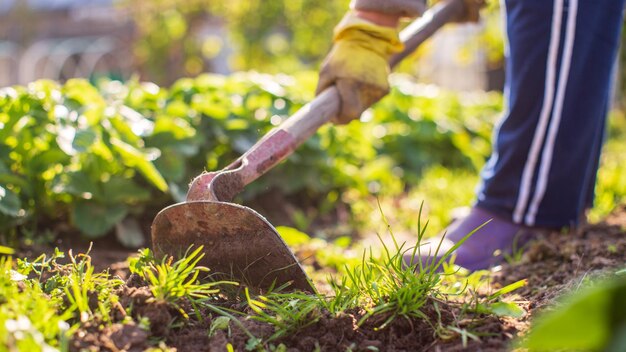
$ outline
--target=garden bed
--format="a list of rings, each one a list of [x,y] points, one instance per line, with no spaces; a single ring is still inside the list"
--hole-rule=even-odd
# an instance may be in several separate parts
[[[146,251],[128,250],[149,245],[145,236],[158,209],[184,199],[189,180],[204,170],[218,170],[235,159],[275,125],[276,120],[286,118],[311,99],[312,81],[251,73],[228,76],[203,75],[194,79],[182,79],[168,89],[142,82],[105,82],[95,87],[83,80],[71,80],[64,84],[46,81],[0,90],[0,244],[19,249],[14,257],[0,256],[0,282],[0,342],[12,350],[37,351],[229,350],[330,351],[502,350],[527,332],[538,309],[555,307],[555,297],[588,285],[590,278],[607,275],[626,264],[624,160],[624,115],[615,111],[610,126],[590,219],[602,219],[614,208],[609,218],[571,233],[551,234],[537,241],[505,265],[490,272],[468,273],[444,266],[446,275],[415,274],[399,265],[400,251],[383,235],[390,251],[385,258],[376,234],[394,228],[400,241],[414,241],[422,218],[429,220],[428,236],[436,234],[450,221],[452,207],[470,203],[478,171],[489,152],[492,121],[502,108],[502,96],[496,93],[454,94],[421,86],[401,75],[393,79],[394,91],[367,114],[372,123],[324,127],[275,170],[252,184],[236,200],[266,215],[271,223],[290,226],[282,234],[316,284],[320,295],[247,292],[242,286],[206,283],[204,270],[188,262],[159,262]],[[0,246],[0,254],[11,250]]]
[[[514,302],[527,312],[521,319],[467,311],[467,305],[457,300],[431,297],[422,310],[425,318],[398,318],[383,328],[379,328],[389,316],[384,314],[372,317],[359,324],[366,313],[363,309],[353,308],[340,313],[321,311],[309,312],[312,322],[302,321],[303,327],[294,326],[283,336],[270,338],[277,330],[272,324],[249,319],[256,314],[244,299],[227,301],[223,297],[213,303],[221,309],[244,312],[244,316],[235,314],[238,324],[209,308],[201,308],[194,314],[194,309],[186,300],[177,307],[153,299],[153,294],[145,281],[136,275],[130,275],[128,261],[122,260],[124,253],[114,249],[94,248],[90,256],[99,267],[108,266],[111,272],[126,280],[115,290],[120,299],[112,305],[111,322],[92,320],[83,322],[70,340],[70,350],[117,351],[140,351],[151,347],[174,348],[178,351],[224,351],[232,346],[236,350],[253,350],[272,349],[284,351],[399,351],[438,350],[445,351],[466,350],[501,351],[507,349],[515,338],[526,333],[535,314],[540,309],[551,309],[556,298],[569,291],[578,289],[584,281],[623,266],[626,261],[626,206],[620,206],[603,222],[586,226],[570,233],[553,233],[532,243],[516,262],[507,263],[489,274],[490,285],[486,290],[494,290],[526,278],[528,284],[514,291],[506,300]],[[475,293],[483,298],[489,294],[484,289]],[[233,295],[241,297],[241,291]],[[185,317],[182,310],[190,316]]]

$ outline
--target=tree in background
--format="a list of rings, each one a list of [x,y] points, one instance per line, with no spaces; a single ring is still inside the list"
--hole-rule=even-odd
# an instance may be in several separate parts
[[[133,18],[136,24],[135,60],[140,72],[160,84],[168,84],[178,77],[194,75],[210,69],[209,62],[226,45],[234,47],[236,51],[228,61],[232,70],[243,70],[254,69],[267,72],[293,72],[304,69],[316,69],[320,61],[329,50],[333,27],[338,22],[348,6],[349,0],[322,2],[311,0],[275,0],[271,1],[249,0],[211,1],[213,0],[123,0],[121,4]],[[217,38],[213,36],[203,38],[198,34],[209,21],[223,24],[228,31],[228,38]]]

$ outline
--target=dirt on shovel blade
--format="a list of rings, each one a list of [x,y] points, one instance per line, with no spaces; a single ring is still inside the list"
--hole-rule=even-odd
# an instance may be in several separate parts
[[[253,287],[267,288],[277,285],[289,284],[288,288],[312,292],[314,290],[298,261],[274,228],[265,218],[250,208],[233,203],[205,201],[180,203],[166,208],[157,215],[152,226],[152,238],[154,251],[157,256],[170,255],[181,257],[192,247],[203,246],[206,254],[200,264],[210,268],[217,278],[233,279]]]

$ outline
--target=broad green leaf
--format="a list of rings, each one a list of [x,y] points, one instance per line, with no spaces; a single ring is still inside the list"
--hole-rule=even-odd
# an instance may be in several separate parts
[[[119,110],[120,115],[126,120],[132,132],[137,136],[143,137],[152,133],[154,127],[154,123],[152,120],[141,114],[137,111],[127,106],[121,106]]]
[[[212,337],[215,333],[216,331],[229,329],[228,328],[230,323],[230,318],[225,316],[220,316],[212,320],[211,325],[209,329],[209,337]]]
[[[54,193],[61,194],[66,193],[82,198],[94,199],[99,200],[103,197],[99,185],[89,178],[89,177],[86,173],[79,171],[74,172],[69,172],[61,174],[54,180],[52,190]]]
[[[57,165],[67,165],[70,161],[70,157],[66,154],[60,150],[56,148],[50,148],[36,155],[28,162],[27,171],[32,175],[40,176],[39,174],[43,173],[47,170],[49,170]],[[55,174],[58,172],[54,172]]]
[[[181,101],[172,101],[167,105],[165,109],[165,113],[170,116],[172,116],[184,118],[189,116],[190,114],[190,108],[188,105]]]
[[[150,191],[137,185],[133,180],[118,176],[114,176],[102,185],[104,196],[105,197],[104,202],[108,204],[127,203],[125,204],[134,203],[138,203],[148,201],[150,198]]]
[[[168,185],[163,177],[152,163],[148,159],[148,157],[139,150],[128,144],[116,138],[111,138],[110,142],[123,159],[125,164],[130,167],[136,167],[144,176],[149,181],[160,190],[164,192],[168,190]]]
[[[157,168],[167,180],[178,182],[182,181],[186,174],[186,170],[185,159],[171,149],[163,149],[161,155],[154,163]]]
[[[515,318],[519,318],[523,317],[526,313],[523,309],[516,304],[512,302],[496,302],[491,304],[488,309],[494,314],[498,316],[509,316]]]
[[[591,289],[580,292],[559,308],[544,315],[537,319],[531,331],[521,345],[532,351],[567,350],[602,350],[608,341],[611,330],[610,312],[611,296],[605,287],[596,287]]]
[[[68,99],[74,100],[80,104],[85,106],[90,105],[93,109],[94,105],[105,103],[103,98],[95,87],[85,79],[69,79],[62,88],[67,100]]]
[[[82,129],[77,131],[72,142],[72,147],[77,151],[82,153],[88,151],[95,141],[97,137],[95,131]]]
[[[123,120],[120,116],[116,115],[109,118],[112,126],[119,134],[123,140],[127,141],[134,144],[141,143],[141,135],[144,129],[142,125],[142,120],[136,121]],[[152,123],[144,119],[148,122],[146,123],[151,125]],[[135,128],[133,130],[133,124]]]
[[[211,95],[207,94],[197,94],[193,96],[191,105],[193,109],[198,111],[213,119],[220,120],[224,120],[229,116],[230,112],[230,107],[228,103],[227,97],[214,94]]]
[[[278,226],[276,229],[285,242],[289,246],[295,246],[304,244],[308,243],[311,239],[308,235],[296,229],[290,227],[284,226]]]
[[[159,115],[156,120],[153,132],[154,136],[160,133],[165,133],[170,134],[173,140],[181,140],[193,137],[196,133],[196,131],[186,120],[179,118],[172,118],[168,116],[163,115]]]
[[[128,214],[128,208],[124,205],[107,205],[91,201],[79,201],[73,205],[71,212],[71,218],[75,226],[84,234],[90,238],[95,238],[103,236],[109,231]]]
[[[20,189],[20,192],[30,192],[32,184],[28,182],[26,178],[10,173],[4,173],[0,172],[0,183],[7,185],[12,185]]]
[[[0,185],[0,212],[6,215],[14,217],[18,217],[21,209],[21,202],[19,198],[15,193],[8,189]]]

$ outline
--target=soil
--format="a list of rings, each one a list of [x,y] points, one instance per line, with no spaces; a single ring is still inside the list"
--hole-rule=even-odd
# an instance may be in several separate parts
[[[626,262],[626,204],[617,209],[603,222],[584,226],[568,233],[549,233],[530,243],[517,263],[507,263],[492,271],[493,286],[500,287],[527,278],[528,284],[516,291],[515,301],[528,312],[522,319],[500,318],[490,315],[464,313],[460,303],[438,301],[436,311],[432,301],[426,305],[423,312],[431,320],[399,318],[383,329],[378,329],[386,317],[371,318],[359,327],[357,323],[365,312],[349,311],[338,316],[322,313],[317,321],[271,343],[275,346],[283,344],[289,352],[318,350],[325,351],[500,351],[510,349],[513,340],[527,331],[536,312],[540,309],[549,309],[562,294],[578,287],[586,278],[600,276],[617,268],[623,268]],[[232,321],[227,329],[209,332],[216,316],[210,311],[203,311],[200,317],[192,316],[184,318],[179,309],[154,301],[150,292],[140,278],[129,276],[125,260],[129,252],[113,248],[94,247],[91,254],[97,268],[109,267],[111,272],[125,279],[127,283],[120,287],[117,293],[120,297],[119,306],[114,310],[114,324],[104,328],[95,322],[85,325],[73,336],[70,351],[140,351],[161,341],[179,351],[225,351],[229,342],[238,351],[245,351],[250,337]],[[256,337],[269,337],[274,331],[270,325],[243,318],[240,323]],[[465,340],[459,335],[435,327],[453,324],[481,338],[477,341],[470,338]],[[149,318],[150,328],[142,328],[124,318],[128,311],[135,318]],[[242,309],[243,305],[225,301],[220,303],[226,308]]]

